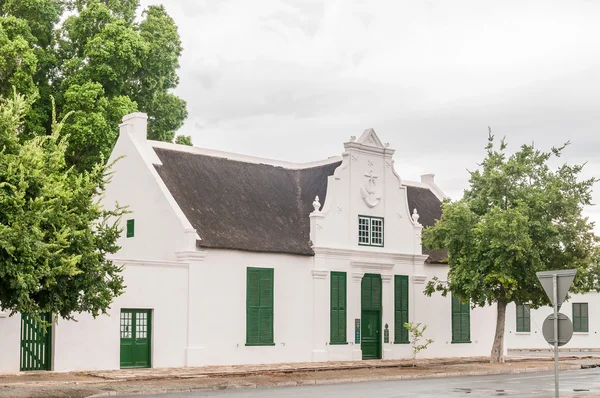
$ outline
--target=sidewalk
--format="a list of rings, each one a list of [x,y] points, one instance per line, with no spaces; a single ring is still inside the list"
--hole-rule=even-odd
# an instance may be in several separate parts
[[[506,364],[490,364],[487,357],[420,359],[413,368],[411,360],[354,361],[319,363],[294,363],[269,365],[219,366],[167,369],[139,369],[61,373],[53,372],[30,372],[13,375],[0,375],[0,398],[11,397],[17,398],[30,397],[76,397],[152,394],[165,392],[249,388],[258,388],[359,382],[381,380],[393,380],[419,378],[435,378],[456,376],[549,371],[553,369],[552,358],[530,358],[508,357]],[[562,357],[560,369],[569,370],[600,366],[600,357]]]

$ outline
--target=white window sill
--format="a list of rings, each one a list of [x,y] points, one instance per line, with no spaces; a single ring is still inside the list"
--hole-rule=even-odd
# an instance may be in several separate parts
[[[589,332],[573,332],[573,335],[589,335]]]
[[[531,335],[531,332],[515,332],[515,335]]]

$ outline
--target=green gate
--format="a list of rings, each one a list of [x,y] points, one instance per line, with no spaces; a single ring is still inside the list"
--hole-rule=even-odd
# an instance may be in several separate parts
[[[45,331],[40,324],[36,322],[28,315],[22,313],[21,318],[21,332],[20,355],[20,371],[45,370],[51,370],[51,352],[52,354],[51,338],[52,330],[50,325]],[[52,322],[51,313],[42,313],[40,316],[43,321],[50,323]]]

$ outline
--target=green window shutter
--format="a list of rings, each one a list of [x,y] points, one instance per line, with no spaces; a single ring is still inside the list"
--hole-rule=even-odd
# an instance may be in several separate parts
[[[405,328],[404,323],[408,322],[408,304],[409,299],[408,284],[408,276],[400,275],[396,275],[394,279],[394,339],[395,343],[409,343],[409,339],[408,330]]]
[[[452,296],[452,343],[470,343],[470,306],[469,302],[465,303],[461,303],[458,299]]]
[[[273,269],[263,268],[247,268],[247,301],[246,324],[246,345],[274,345],[273,326],[273,318],[274,302],[273,298],[274,290],[274,273]]]
[[[274,284],[273,275],[274,269],[261,269],[260,288],[260,344],[274,344],[273,327],[273,304]]]
[[[260,313],[260,293],[259,289],[260,275],[260,269],[247,268],[247,293],[246,340],[246,344],[259,344],[259,325],[260,321],[259,317]]]
[[[381,275],[377,274],[364,274],[361,284],[361,308],[364,310],[381,310],[382,306],[382,284]]]
[[[464,342],[470,342],[470,313],[469,304],[467,303],[468,304],[463,304],[463,308],[461,314],[461,341]],[[465,306],[467,307],[465,311]]]
[[[530,310],[529,305],[523,304],[516,304],[516,332],[530,332]]]
[[[135,237],[134,236],[134,230],[135,228],[134,219],[129,219],[131,220],[127,220],[126,227],[126,234],[127,238]]]
[[[573,303],[573,332],[581,332],[585,333],[589,331],[588,308],[588,303]]]
[[[347,344],[346,294],[346,272],[331,272],[330,310],[330,344]]]

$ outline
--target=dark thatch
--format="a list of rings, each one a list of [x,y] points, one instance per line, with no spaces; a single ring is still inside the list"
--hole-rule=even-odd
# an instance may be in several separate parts
[[[199,247],[243,250],[248,251],[283,253],[303,255],[314,255],[310,240],[310,223],[309,214],[314,210],[312,206],[315,196],[319,196],[320,202],[324,204],[327,188],[327,179],[342,162],[337,162],[321,166],[298,170],[292,170],[265,164],[256,164],[179,151],[154,148],[163,165],[155,168],[182,210],[201,238],[198,242]]]
[[[326,198],[328,176],[332,175],[341,162],[337,162],[305,169],[295,170],[264,164],[255,164],[217,157],[159,148],[153,148],[163,164],[155,168],[183,212],[200,236],[198,247],[306,255],[314,255],[310,240],[310,222],[309,215],[313,210],[312,201],[318,195],[323,205]],[[441,203],[429,189],[407,186],[407,193],[410,212],[416,207],[420,215],[419,221],[425,226],[433,225],[434,221],[441,217]],[[429,262],[439,262],[447,257],[447,251],[424,251],[430,255]]]
[[[441,202],[433,192],[426,188],[407,186],[407,198],[411,214],[416,207],[419,215],[419,222],[425,227],[434,225],[435,221],[441,218],[442,213]],[[423,247],[423,254],[429,255],[428,262],[431,263],[444,263],[448,256],[448,252],[446,249],[442,250],[430,250]]]

